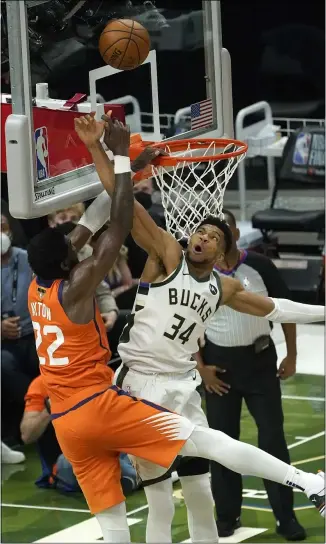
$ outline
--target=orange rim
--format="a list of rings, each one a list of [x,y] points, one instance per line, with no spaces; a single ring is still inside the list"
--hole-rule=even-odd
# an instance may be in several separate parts
[[[177,166],[178,163],[183,162],[187,162],[191,163],[196,162],[208,162],[220,160],[224,160],[236,157],[246,153],[248,146],[247,144],[241,141],[234,139],[188,139],[157,142],[144,142],[139,135],[133,135],[131,142],[130,153],[130,157],[133,161],[146,147],[150,146],[156,148],[164,149],[168,147],[171,152],[178,152],[187,151],[190,143],[192,149],[206,149],[213,143],[217,146],[223,148],[231,144],[233,144],[239,148],[235,151],[223,153],[219,153],[212,155],[206,155],[193,157],[180,155],[171,157],[161,156],[153,160],[152,163],[155,166]]]

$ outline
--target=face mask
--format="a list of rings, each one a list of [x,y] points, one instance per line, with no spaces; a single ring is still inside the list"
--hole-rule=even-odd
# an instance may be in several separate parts
[[[7,253],[11,246],[11,239],[8,234],[1,232],[1,254],[3,255]]]

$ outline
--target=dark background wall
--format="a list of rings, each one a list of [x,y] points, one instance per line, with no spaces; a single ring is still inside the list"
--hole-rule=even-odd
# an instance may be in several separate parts
[[[244,1],[223,0],[221,4],[222,8],[222,23],[223,45],[230,51],[232,62],[233,96],[235,113],[244,106],[261,99],[278,102],[286,101],[291,102],[324,99],[325,89],[325,11],[323,2],[313,0],[309,2],[297,2],[286,0],[248,2]],[[178,109],[199,100],[206,95],[204,78],[191,76],[203,65],[203,50],[193,50],[188,52],[176,51],[158,51],[159,73],[164,74],[159,81],[160,89],[160,111],[166,113],[173,113]],[[88,70],[103,65],[101,58],[95,48],[89,48],[86,54],[82,70],[80,65],[74,70],[62,68],[50,77],[52,93],[61,98],[65,98],[77,91],[88,92]],[[114,89],[109,89],[106,83],[102,82],[98,87],[107,99],[126,94],[126,88],[131,86],[140,87],[145,75],[139,70],[134,73],[123,73],[114,79]],[[163,7],[171,15],[177,16],[182,12],[200,9],[201,4],[200,0],[190,0],[186,3],[175,0],[156,0],[157,8]],[[142,111],[150,111],[149,94],[144,85],[140,98]],[[183,89],[175,88],[175,81],[173,77],[178,72],[178,81],[183,80]]]

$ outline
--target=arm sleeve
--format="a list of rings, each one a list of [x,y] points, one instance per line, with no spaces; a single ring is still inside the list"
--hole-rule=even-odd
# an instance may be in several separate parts
[[[272,298],[280,298],[287,299],[292,298],[288,287],[282,277],[279,271],[271,259],[263,255],[253,252],[249,252],[246,262],[249,266],[251,266],[259,273],[263,280],[265,285],[268,292],[268,296]]]

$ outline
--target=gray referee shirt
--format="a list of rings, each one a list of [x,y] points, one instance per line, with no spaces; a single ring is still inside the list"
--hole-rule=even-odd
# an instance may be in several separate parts
[[[263,335],[269,335],[271,331],[270,324],[266,319],[240,313],[226,306],[221,306],[210,321],[209,325],[206,331],[206,335],[209,341],[219,346],[225,347],[248,346],[253,344],[257,338]],[[276,298],[289,298],[289,291],[278,270],[269,258],[252,251],[243,251],[238,263],[232,270],[223,270],[215,267],[217,272],[221,275],[232,277],[240,281],[244,289],[264,296],[268,296]]]

